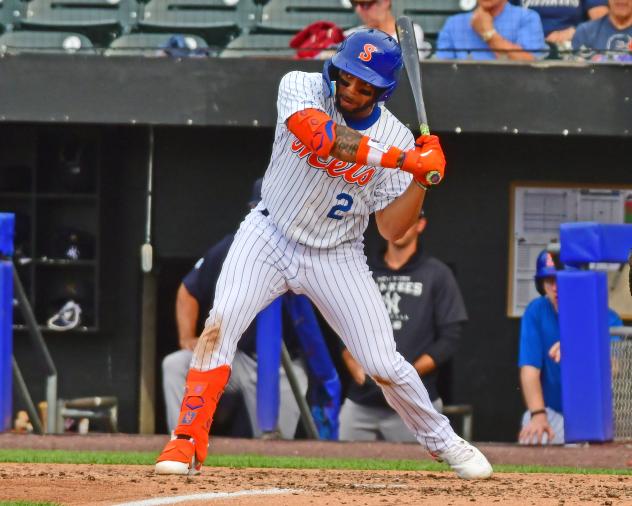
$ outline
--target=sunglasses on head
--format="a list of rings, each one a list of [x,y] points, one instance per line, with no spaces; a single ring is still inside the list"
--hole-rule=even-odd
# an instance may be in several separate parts
[[[378,0],[361,1],[357,0],[351,0],[351,4],[353,8],[360,7],[366,9],[367,9],[371,7],[376,4]]]

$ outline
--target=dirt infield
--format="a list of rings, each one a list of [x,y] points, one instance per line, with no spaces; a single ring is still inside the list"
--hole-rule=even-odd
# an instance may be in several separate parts
[[[618,476],[527,474],[499,474],[490,480],[479,482],[468,482],[457,478],[451,473],[309,470],[205,468],[201,476],[193,477],[155,476],[150,466],[137,466],[0,464],[1,477],[0,500],[50,501],[68,505],[110,505],[156,498],[176,497],[197,494],[266,491],[277,487],[284,490],[268,496],[245,495],[222,499],[199,501],[183,501],[178,504],[249,505],[381,505],[387,504],[406,505],[435,504],[463,505],[475,502],[486,504],[527,505],[531,504],[566,505],[584,504],[615,505],[632,505],[632,476]]]
[[[597,504],[602,505],[632,505],[632,476],[497,473],[490,481],[469,482],[456,478],[453,473],[425,472],[261,469],[204,468],[201,476],[194,477],[154,476],[152,466],[17,464],[0,464],[0,502],[11,500],[47,501],[68,505],[112,505],[154,499],[154,503],[192,505],[206,504],[221,505],[375,505],[462,504],[553,505]],[[427,458],[418,446],[381,443],[325,443],[306,441],[271,441],[222,439],[213,439],[211,450],[217,454],[255,454],[336,457],[353,457],[411,459]],[[494,464],[511,463],[589,467],[624,467],[632,457],[632,444],[547,448],[521,448],[513,445],[479,444]],[[5,434],[0,436],[0,448],[33,448],[87,450],[159,451],[166,438],[161,436],[92,435],[84,436],[24,436]]]

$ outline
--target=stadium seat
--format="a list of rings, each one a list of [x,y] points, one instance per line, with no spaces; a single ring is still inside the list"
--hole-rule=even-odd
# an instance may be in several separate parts
[[[195,33],[205,38],[209,45],[224,47],[229,41],[243,31],[247,31],[256,21],[256,13],[258,8],[252,0],[150,0],[144,7],[139,24],[141,31],[146,32],[178,32]]]
[[[4,31],[11,31],[14,25],[24,14],[26,3],[19,0],[0,0],[0,34]]]
[[[238,37],[230,42],[224,50],[220,54],[221,57],[252,57],[285,58],[291,58],[296,54],[296,50],[289,47],[289,42],[293,35],[289,34],[264,34],[246,34]]]
[[[291,33],[296,33],[311,23],[324,20],[333,22],[341,28],[346,29],[359,24],[358,19],[348,0],[270,0],[262,9],[261,21],[256,26],[256,32]]]
[[[106,56],[130,55],[161,56],[165,54],[163,48],[167,46],[172,36],[177,34],[164,33],[136,33],[121,36],[113,41],[105,52]],[[199,50],[203,55],[205,49],[209,49],[206,43],[200,36],[189,34],[178,34],[182,36],[188,49],[194,54]]]
[[[424,32],[425,37],[431,41],[435,41],[445,22],[452,15],[470,11],[476,7],[476,0],[398,0],[393,3],[395,17],[405,15],[411,18],[413,22],[421,26]]]
[[[0,36],[0,52],[18,53],[38,51],[39,52],[72,53],[80,52],[83,54],[88,53],[95,54],[92,42],[83,34],[67,32],[31,31],[18,31],[16,32],[7,32]]]
[[[36,30],[44,29],[49,30],[72,31],[86,34],[96,45],[107,46],[112,39],[121,33],[129,32],[137,20],[137,7],[136,0],[31,0],[27,5],[25,16],[20,22],[20,27]]]

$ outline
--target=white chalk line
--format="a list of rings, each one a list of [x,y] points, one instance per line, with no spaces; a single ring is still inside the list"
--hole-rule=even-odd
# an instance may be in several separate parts
[[[286,494],[300,492],[300,490],[292,489],[270,488],[272,489],[254,490],[243,490],[235,492],[218,492],[166,497],[143,500],[123,503],[119,503],[113,506],[155,506],[175,504],[188,501],[213,500],[247,496],[268,495],[273,495]]]

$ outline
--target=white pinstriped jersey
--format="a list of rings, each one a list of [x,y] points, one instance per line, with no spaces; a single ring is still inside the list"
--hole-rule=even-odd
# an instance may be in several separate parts
[[[371,213],[382,209],[405,191],[412,178],[411,174],[398,170],[344,162],[331,157],[325,160],[310,152],[287,128],[286,121],[292,114],[310,107],[325,112],[338,124],[346,125],[344,118],[336,108],[334,99],[322,74],[293,71],[283,77],[280,84],[277,103],[278,115],[271,160],[265,174],[262,189],[262,200],[258,207],[268,209],[270,216],[285,237],[307,246],[318,248],[331,248],[344,243],[361,241]],[[414,138],[411,132],[381,104],[381,112],[376,122],[360,132],[388,145],[392,145],[405,150],[414,147]]]

